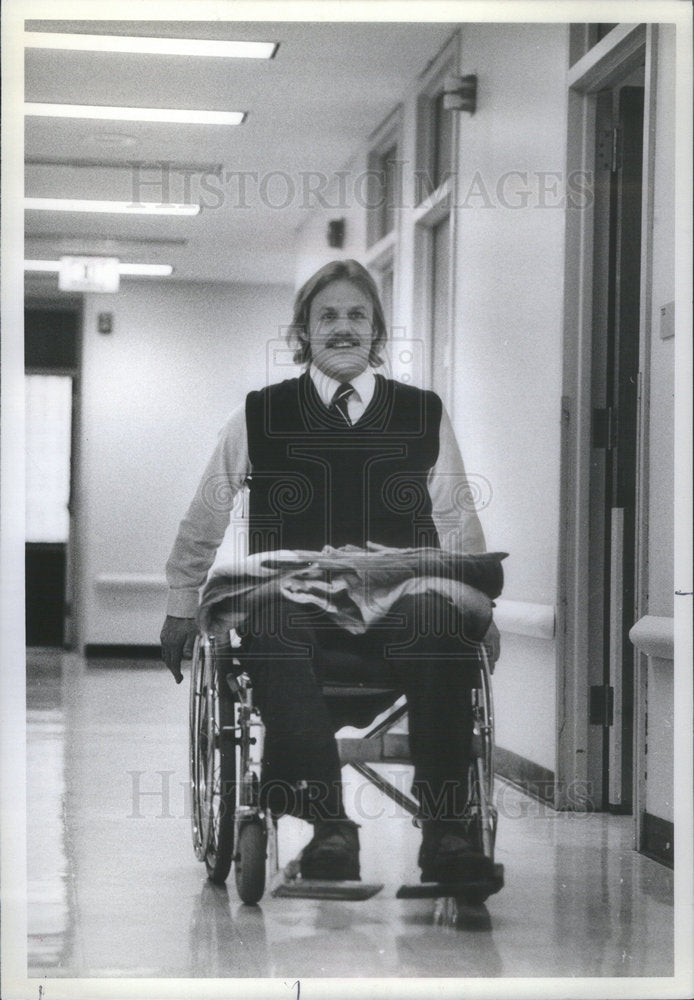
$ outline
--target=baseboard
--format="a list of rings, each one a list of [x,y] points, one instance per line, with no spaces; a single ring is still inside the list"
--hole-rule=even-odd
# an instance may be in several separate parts
[[[496,774],[517,787],[533,798],[552,805],[554,801],[555,783],[554,772],[502,747],[496,746],[494,752],[495,770]]]
[[[134,660],[142,660],[161,659],[161,647],[157,645],[119,644],[86,644],[84,648],[84,658],[89,659],[101,659],[112,658]]]
[[[663,864],[670,868],[674,868],[674,825],[672,821],[666,820],[644,811],[642,815],[640,852],[650,858]]]

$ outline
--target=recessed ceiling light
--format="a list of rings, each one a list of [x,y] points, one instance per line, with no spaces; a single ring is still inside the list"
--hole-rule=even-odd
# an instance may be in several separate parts
[[[24,32],[24,47],[89,51],[213,57],[266,59],[273,58],[279,46],[274,42],[266,42],[129,36],[39,32]]]
[[[32,116],[86,119],[155,122],[166,122],[182,124],[213,125],[241,125],[246,117],[245,112],[169,109],[154,108],[98,106],[63,104],[37,103],[28,102],[24,104],[24,115]]]
[[[191,216],[199,214],[201,210],[200,205],[192,204],[172,204],[146,203],[94,200],[43,198],[28,197],[24,199],[24,208],[29,210],[77,212],[160,215],[182,215]]]
[[[118,269],[120,276],[170,276],[173,271],[173,266],[168,264],[119,263]],[[50,273],[59,273],[61,268],[61,260],[24,260],[24,270],[33,272]]]

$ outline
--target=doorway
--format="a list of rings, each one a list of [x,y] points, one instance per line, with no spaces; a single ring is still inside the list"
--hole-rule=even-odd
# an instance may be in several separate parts
[[[624,79],[597,94],[593,330],[591,371],[590,556],[590,592],[589,723],[599,731],[600,756],[598,809],[631,814],[633,806],[634,732],[634,653],[628,634],[636,619],[636,557],[637,459],[641,261],[641,221],[644,103],[644,70],[639,66]]]
[[[27,646],[70,647],[73,643],[73,562],[70,542],[73,481],[73,441],[76,433],[79,311],[75,308],[28,305],[25,311],[25,414],[26,418],[25,617]]]

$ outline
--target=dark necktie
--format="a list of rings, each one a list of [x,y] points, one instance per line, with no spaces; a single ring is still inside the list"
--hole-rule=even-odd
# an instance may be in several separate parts
[[[338,386],[332,398],[330,409],[338,413],[350,427],[352,422],[349,416],[347,405],[349,398],[355,390],[353,386],[348,381]]]

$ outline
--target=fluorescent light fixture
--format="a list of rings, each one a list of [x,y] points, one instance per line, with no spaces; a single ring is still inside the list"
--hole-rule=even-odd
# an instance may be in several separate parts
[[[26,102],[24,106],[24,115],[33,116],[81,119],[157,122],[204,125],[237,125],[242,124],[246,116],[245,112],[233,111],[226,112],[222,111],[192,110],[128,107],[118,107]]]
[[[194,204],[156,203],[70,199],[66,199],[27,197],[24,201],[24,207],[28,210],[100,213],[161,215],[184,215],[189,216],[198,215],[201,210],[200,205]]]
[[[59,272],[60,268],[60,261],[46,260],[24,260],[24,270],[27,271],[47,273]]]
[[[119,272],[121,276],[168,276],[172,274],[173,270],[173,266],[169,264],[139,264],[135,263],[131,264],[121,263],[119,266]]]
[[[58,49],[103,52],[213,57],[269,59],[274,57],[279,43],[267,42],[128,36],[42,32],[24,32],[24,46],[31,48]]]
[[[156,264],[120,263],[118,268],[120,276],[170,276],[173,271],[173,266],[169,264]],[[24,270],[33,272],[50,273],[59,273],[61,268],[61,260],[24,260]]]

